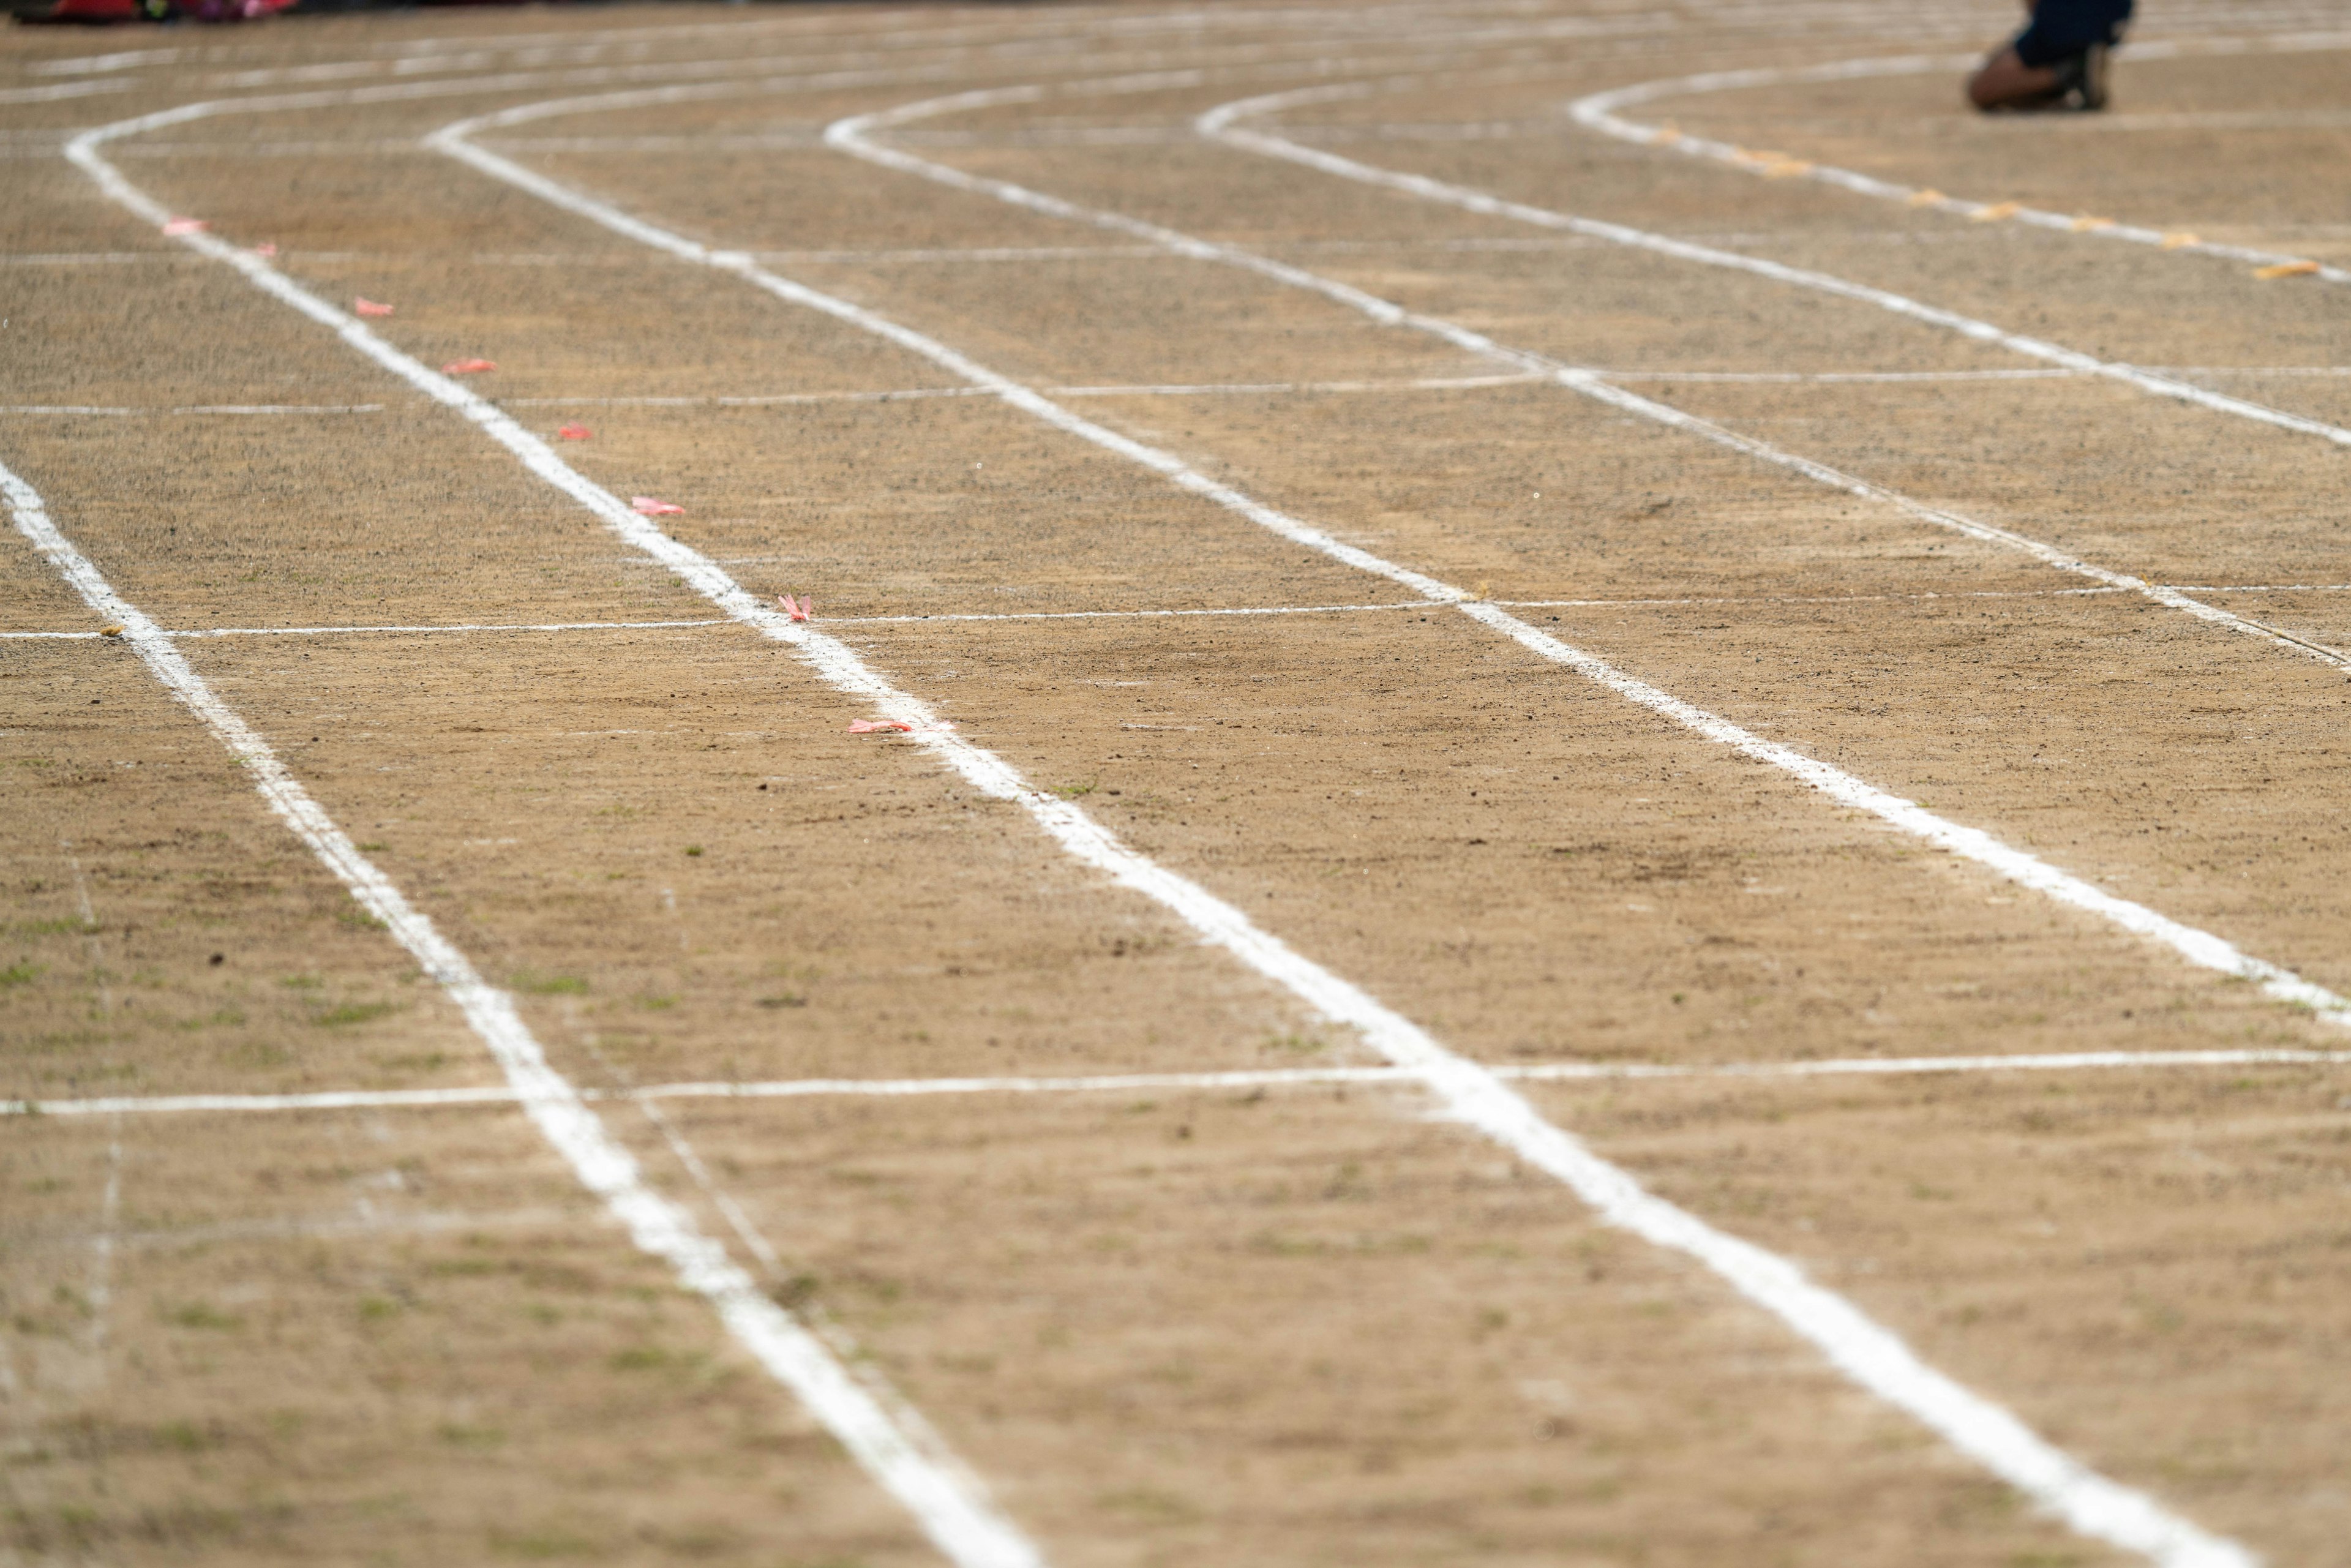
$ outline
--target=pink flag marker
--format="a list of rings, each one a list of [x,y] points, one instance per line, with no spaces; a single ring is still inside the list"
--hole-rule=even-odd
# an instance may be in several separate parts
[[[371,318],[385,318],[394,314],[395,307],[390,304],[376,302],[361,297],[356,298],[354,308],[359,316]]]
[[[277,248],[274,242],[264,242],[253,247],[253,254],[265,258],[275,257],[277,254]]]
[[[577,423],[568,423],[559,427],[557,433],[559,438],[568,441],[585,441],[592,438],[592,432],[586,427]]]
[[[632,497],[631,505],[638,513],[650,517],[675,515],[683,514],[685,509],[681,506],[649,497],[639,496]]]
[[[778,602],[793,622],[808,622],[812,614],[812,598],[804,596],[796,601],[790,594],[778,595]]]
[[[915,728],[913,724],[904,721],[888,719],[876,721],[860,719],[850,722],[848,732],[853,735],[881,733],[911,733]]]
[[[443,373],[450,375],[465,375],[496,371],[497,367],[495,362],[487,360],[475,358],[452,361],[442,367]]]
[[[182,216],[175,216],[167,220],[162,226],[162,232],[168,236],[180,236],[203,232],[209,228],[209,223],[204,220]]]

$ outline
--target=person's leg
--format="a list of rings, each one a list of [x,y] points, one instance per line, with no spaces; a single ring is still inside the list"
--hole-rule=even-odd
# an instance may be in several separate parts
[[[2132,0],[2038,0],[2031,5],[2031,22],[2010,46],[1991,56],[1967,84],[1970,102],[1982,110],[2051,108],[2069,100],[2091,111],[2105,107],[2107,52],[2117,44],[2133,10]]]
[[[1980,110],[2039,108],[2053,104],[2063,96],[2064,84],[2055,68],[2026,65],[2012,44],[1994,52],[1967,82],[1967,93],[1971,105]]]

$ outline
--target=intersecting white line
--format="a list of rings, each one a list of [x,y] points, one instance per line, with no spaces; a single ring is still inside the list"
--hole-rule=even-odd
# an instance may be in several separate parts
[[[1228,265],[1322,297],[1382,324],[1417,331],[1488,360],[1511,364],[1588,398],[1769,464],[1834,489],[1898,509],[1914,519],[2016,552],[2055,570],[2139,593],[2172,610],[2340,668],[2351,670],[2351,654],[2295,632],[2217,607],[2122,571],[2097,565],[2037,538],[1920,502],[1913,497],[1626,390],[1587,369],[1505,344],[1456,322],[1415,311],[1343,282],[1230,244],[1204,239],[1115,212],[1082,205],[999,179],[978,176],[911,154],[873,138],[873,131],[951,111],[1036,101],[1047,96],[1040,86],[1021,86],[959,93],[844,119],[828,129],[827,141],[858,158],[1057,218],[1145,238],[1176,256]],[[1362,83],[1335,89],[1310,89],[1227,104],[1197,117],[1202,134],[1246,147],[1290,147],[1294,144],[1228,128],[1233,117],[1322,95],[1357,90]],[[1133,91],[1136,78],[1112,78],[1063,89],[1072,94]],[[1577,219],[1562,222],[1611,235],[1637,233]],[[1329,155],[1299,150],[1301,160],[1321,170]],[[1719,256],[1730,255],[1663,241],[1679,251]],[[1339,172],[1370,167],[1331,159]],[[1405,183],[1415,193],[1434,182]]]
[[[820,617],[827,625],[872,625],[1142,620],[1201,617],[1273,617],[1428,611],[1429,601],[1309,605],[1113,609],[1054,612],[946,612]],[[1493,599],[1489,601],[1507,609],[1588,609],[1699,607],[1732,605],[1827,605],[1872,602],[1993,601],[2111,596],[2129,590],[2095,586],[2066,589],[2000,591],[1950,591],[1876,594],[1699,596],[1526,600]],[[332,636],[350,634],[444,634],[702,628],[734,624],[722,619],[532,623],[367,624],[255,628],[165,629],[162,634],[177,640],[255,636]],[[2347,592],[2351,584],[2169,585],[2179,591],[2220,594]],[[110,639],[105,631],[0,631],[0,640],[98,642]]]
[[[1383,84],[1358,82],[1280,92],[1221,105],[1198,118],[1202,134],[1240,149],[1307,166],[1350,181],[1401,192],[1477,214],[1610,241],[1627,247],[1750,275],[1861,303],[2032,359],[2104,378],[2167,399],[2351,447],[2351,429],[2158,375],[2134,365],[2105,360],[1893,292],[1820,271],[1673,238],[1668,235],[1512,201],[1463,185],[1373,165],[1262,131],[1239,129],[1238,120],[1310,103],[1363,96],[1419,80],[1409,77]]]
[[[1398,1065],[1344,1067],[1071,1075],[683,1082],[614,1091],[580,1089],[584,1101],[758,1100],[845,1097],[890,1099],[996,1094],[1019,1096],[1272,1089],[1384,1084],[1419,1086],[1422,1074]],[[2126,1070],[2351,1065],[2351,1051],[2271,1049],[2084,1052],[1682,1064],[1593,1061],[1499,1064],[1487,1069],[1499,1078],[1523,1082],[1656,1082],[1687,1080],[1931,1076]],[[327,1091],[269,1094],[196,1094],[0,1101],[0,1115],[52,1116],[315,1112],[359,1109],[422,1109],[517,1105],[526,1092],[510,1086],[465,1086],[441,1089]]]

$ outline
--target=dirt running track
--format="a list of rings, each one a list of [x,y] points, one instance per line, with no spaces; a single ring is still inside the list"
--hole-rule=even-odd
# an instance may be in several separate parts
[[[1393,1564],[2351,1563],[2351,5],[2152,0],[2103,120],[1969,120],[1946,66],[1805,80],[1830,62],[1976,51],[2009,6],[1259,3],[1190,6],[608,8],[0,37],[0,1562],[89,1563]],[[1604,89],[1726,70],[1614,110],[1657,140],[1604,133],[1569,108]],[[1829,184],[1825,169],[1984,204],[1973,214]],[[2269,279],[2240,251],[2323,265]]]

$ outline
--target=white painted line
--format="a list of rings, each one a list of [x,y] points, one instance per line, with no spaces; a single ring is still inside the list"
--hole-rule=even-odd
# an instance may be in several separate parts
[[[1390,1064],[1415,1069],[1450,1113],[1573,1187],[1607,1221],[1698,1260],[1813,1343],[1834,1364],[2089,1535],[2178,1568],[2250,1564],[2252,1556],[2058,1451],[2002,1409],[1925,1364],[1895,1335],[1786,1262],[1659,1199],[1552,1124],[1492,1072],[1461,1057],[1353,984],[1296,953],[1219,898],[1134,852],[1072,805],[1030,789],[1003,761],[952,734],[930,733],[921,742],[987,793],[1017,800],[1074,856],[1148,896],[1334,1021],[1353,1025]],[[1718,743],[1780,768],[1832,798],[2053,897],[2170,946],[2191,961],[2254,980],[2268,993],[2351,1025],[2351,1003],[2221,941],[2106,894],[2035,858],[1674,698],[1451,586],[1342,541],[1191,468],[1176,457],[1083,419],[1028,388],[893,320],[768,271],[738,252],[716,252],[467,143],[468,132],[622,103],[611,96],[513,109],[444,127],[427,141],[487,173],[679,259],[735,274],[758,287],[900,345],[1057,428],[1119,455],[1287,539],[1457,608],[1531,649]],[[909,719],[927,719],[927,710],[893,692]],[[722,576],[705,591],[740,593]]]
[[[162,631],[162,634],[173,639],[189,640],[253,636],[330,636],[358,634],[434,634],[498,632],[554,632],[576,631],[632,630],[704,627],[732,624],[724,619],[634,622],[593,622],[519,624],[505,623],[388,624],[263,628],[228,627]],[[102,631],[0,631],[0,639],[30,640],[110,640]]]
[[[722,618],[633,622],[587,622],[540,623],[465,623],[411,625],[389,624],[266,628],[216,628],[168,632],[165,635],[183,639],[283,635],[312,636],[365,634],[514,632],[551,632],[575,631],[634,630],[706,627],[731,623]]]
[[[72,267],[99,265],[184,260],[184,256],[173,250],[85,253],[61,253],[30,252],[0,256],[0,265],[19,266],[62,266]],[[58,143],[58,151],[62,146],[62,135]]]
[[[1798,177],[1874,198],[1971,218],[1991,212],[1994,204],[1945,195],[1834,166],[1771,158],[1720,141],[1624,118],[1616,110],[1669,97],[1752,88],[1848,80],[1865,78],[1963,71],[1979,63],[1975,57],[1910,56],[1844,61],[1810,68],[1719,71],[1646,82],[1578,98],[1565,107],[1574,121],[1615,139],[1672,151],[1772,177]],[[2182,244],[2179,233],[2119,223],[2099,216],[2018,207],[2009,221],[2190,255],[2203,255],[2264,266],[2302,259],[2281,253],[2191,240]],[[2217,39],[2132,44],[2126,52],[2134,61],[2273,50],[2295,52],[2351,47],[2351,35],[2335,34],[2287,39]],[[2314,276],[2335,284],[2351,283],[2351,270],[2322,265]]]
[[[1474,390],[1543,382],[1550,377],[1529,370],[1510,373],[1471,377],[1418,378],[1385,381],[1239,383],[1176,383],[1054,387],[1047,390],[1056,397],[1097,398],[1304,393],[1343,393]]]
[[[620,1091],[580,1090],[584,1101],[751,1100],[846,1097],[883,1099],[995,1094],[1046,1095],[1421,1084],[1422,1074],[1408,1066],[1368,1066],[1036,1077],[999,1076],[883,1080],[852,1079],[684,1082]],[[1609,1062],[1510,1063],[1488,1068],[1499,1079],[1531,1082],[1894,1076],[2301,1066],[2351,1066],[2351,1051],[2274,1049],[2134,1052],[2120,1051],[2013,1055],[1839,1059],[1772,1062],[1670,1064]],[[523,1092],[507,1085],[439,1090],[325,1092],[281,1094],[204,1094],[0,1101],[0,1115],[78,1117],[94,1115],[224,1113],[509,1106],[520,1103]]]
[[[682,1207],[647,1185],[634,1158],[610,1134],[574,1086],[550,1065],[507,994],[487,984],[466,958],[355,845],[255,730],[221,701],[152,620],[120,595],[54,526],[35,490],[2,466],[0,485],[16,528],[99,616],[124,628],[121,635],[163,686],[208,728],[248,775],[272,810],[441,987],[489,1051],[542,1134],[645,1252],[672,1265],[681,1285],[708,1300],[737,1340],[800,1398],[877,1481],[902,1501],[950,1559],[965,1568],[1041,1568],[1042,1560],[1019,1531],[958,1475],[937,1467],[820,1341],[774,1301]],[[204,234],[194,248],[277,279],[258,259]],[[127,184],[108,193],[143,215],[161,210]],[[76,143],[76,152],[105,169],[89,146],[103,130]],[[449,384],[416,365],[415,376]],[[280,292],[312,298],[286,283]]]
[[[1384,325],[1408,328],[1487,359],[1510,364],[1626,413],[1724,446],[1843,492],[1896,508],[1916,520],[2021,553],[2050,568],[2143,595],[2168,608],[2343,669],[2351,669],[2351,654],[2295,632],[2212,606],[2137,577],[2091,563],[2046,542],[1943,509],[1625,390],[1594,371],[1505,345],[1450,320],[1413,311],[1352,286],[1232,245],[1209,241],[1112,212],[1086,207],[1001,180],[976,176],[904,152],[872,139],[872,131],[940,113],[1039,100],[1043,89],[1019,87],[953,95],[841,120],[826,131],[829,141],[867,161],[1057,218],[1135,235],[1183,256],[1236,267],[1286,285],[1311,291]],[[1221,131],[1218,117],[1299,97],[1290,93],[1214,110],[1199,120],[1204,134],[1243,137],[1250,133]],[[1071,89],[1088,93],[1121,90],[1115,80]]]
[[[821,617],[831,626],[1158,619],[1204,617],[1270,617],[1426,611],[1430,601],[1419,599],[1397,602],[1043,612],[951,612]],[[2039,599],[2114,595],[2127,590],[2093,586],[2074,590],[1928,591],[1895,594],[1698,596],[1604,599],[1491,600],[1505,609],[1603,609],[1761,605],[1829,605],[1881,602]],[[734,624],[723,619],[542,623],[384,624],[265,628],[166,629],[162,634],[178,640],[255,636],[329,636],[353,634],[441,634],[702,628]],[[2277,585],[2177,585],[2178,591],[2205,593],[2351,592],[2351,584],[2281,584]],[[0,640],[107,641],[99,631],[0,631]]]
[[[1384,169],[1236,125],[1238,120],[1301,105],[1357,97],[1414,82],[1416,78],[1379,84],[1350,83],[1272,94],[1222,105],[1199,117],[1201,134],[1240,149],[1297,163],[1355,182],[1400,192],[1485,215],[1597,238],[1677,259],[1729,269],[1865,304],[2032,359],[2107,379],[2158,396],[2351,447],[2351,429],[2217,392],[2019,333],[1893,292],[1818,271],[1677,239],[1618,224],[1581,217],[1507,199],[1433,178]]]
[[[145,65],[170,63],[178,59],[183,51],[167,48],[163,49],[124,51],[32,63],[26,67],[27,73],[37,75],[86,75],[110,72]]]
[[[193,405],[162,408],[99,405],[0,405],[0,415],[73,415],[154,417],[160,415],[337,415],[381,413],[385,407],[381,404],[352,405]]]
[[[0,105],[51,101],[126,90],[135,84],[128,81],[93,80],[40,87],[0,89]]]

